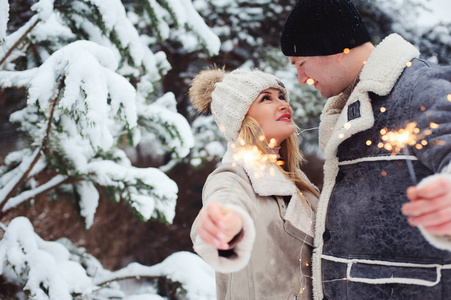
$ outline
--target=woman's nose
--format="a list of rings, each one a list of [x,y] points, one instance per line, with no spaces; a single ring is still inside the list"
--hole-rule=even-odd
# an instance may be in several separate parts
[[[280,110],[286,110],[290,107],[289,104],[285,101],[279,100],[280,102]]]

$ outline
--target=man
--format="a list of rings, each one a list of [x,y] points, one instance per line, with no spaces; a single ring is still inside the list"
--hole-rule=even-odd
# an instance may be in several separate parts
[[[313,85],[328,100],[322,113],[319,133],[320,145],[325,157],[324,184],[317,213],[313,267],[314,299],[451,299],[451,68],[434,66],[418,58],[419,51],[397,34],[390,35],[375,47],[359,14],[350,0],[299,0],[285,22],[281,37],[281,49],[297,70],[299,82]],[[387,137],[393,136],[401,129],[411,130],[411,144],[392,145]]]

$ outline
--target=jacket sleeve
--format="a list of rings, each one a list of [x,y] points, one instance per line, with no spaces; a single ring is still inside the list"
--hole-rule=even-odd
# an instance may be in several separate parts
[[[248,178],[243,169],[238,166],[234,167],[230,166],[221,166],[209,176],[203,188],[202,199],[204,207],[213,201],[220,203],[226,207],[232,209],[241,216],[243,223],[243,235],[241,239],[227,256],[222,256],[217,248],[206,243],[197,235],[197,224],[198,218],[196,218],[191,229],[191,237],[195,251],[218,272],[223,273],[229,273],[236,272],[244,268],[248,264],[251,254],[255,238],[255,227],[254,223],[255,213],[255,194],[250,183]]]
[[[411,110],[412,120],[417,121],[417,126],[420,130],[420,141],[424,141],[428,144],[421,149],[413,147],[413,151],[422,164],[426,165],[429,169],[433,170],[435,174],[425,178],[418,186],[426,184],[441,177],[451,179],[451,67],[445,67],[429,68],[419,76],[411,95],[412,103]],[[441,249],[451,250],[451,237],[435,236],[428,233],[423,229],[419,228],[427,240],[433,245]]]

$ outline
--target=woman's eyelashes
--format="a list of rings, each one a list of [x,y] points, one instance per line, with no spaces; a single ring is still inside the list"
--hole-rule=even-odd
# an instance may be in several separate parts
[[[272,99],[274,98],[269,95],[266,95],[261,98],[260,102],[270,101],[274,100]],[[286,101],[286,99],[285,95],[281,94],[278,97],[278,99],[282,101]]]
[[[272,101],[272,99],[269,95],[265,95],[262,97],[260,102],[271,101]]]

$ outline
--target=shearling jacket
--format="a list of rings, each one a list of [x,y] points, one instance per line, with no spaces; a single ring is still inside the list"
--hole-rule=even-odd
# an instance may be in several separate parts
[[[451,243],[449,239],[432,236],[418,228],[410,226],[401,212],[401,205],[408,201],[405,190],[416,182],[411,178],[407,161],[412,163],[416,179],[422,184],[441,176],[451,177],[451,68],[434,66],[418,58],[418,50],[398,35],[394,34],[384,39],[374,50],[365,64],[355,85],[341,94],[328,100],[321,116],[320,133],[320,144],[324,152],[325,164],[325,178],[317,213],[313,267],[314,299],[397,299],[422,300],[451,299]],[[418,146],[408,145],[395,154],[383,147],[382,134],[404,128],[411,122],[416,122]]]
[[[318,199],[312,193],[301,191],[308,203],[302,201],[294,184],[289,181],[273,166],[264,165],[264,167],[246,164],[241,161],[233,161],[230,149],[225,156],[222,165],[210,174],[204,186],[202,198],[204,206],[213,201],[218,202],[235,211],[242,217],[244,234],[241,240],[232,251],[219,251],[214,247],[205,243],[196,233],[197,218],[194,222],[191,233],[194,249],[201,257],[216,270],[217,300],[272,299],[277,300],[312,299],[311,282],[311,253],[313,244],[314,214]]]

